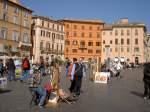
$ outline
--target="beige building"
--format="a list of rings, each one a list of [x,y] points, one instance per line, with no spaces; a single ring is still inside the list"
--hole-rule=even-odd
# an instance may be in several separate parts
[[[30,40],[31,24],[31,16],[32,10],[31,10],[20,4],[18,0],[0,0],[0,55],[3,56],[17,56],[19,57],[30,56],[30,52],[31,44]]]
[[[102,41],[101,32],[102,28],[103,30],[104,22],[100,20],[93,20],[75,19],[65,19],[61,21],[65,24],[65,34],[66,32],[65,41],[65,48],[64,52],[65,54],[65,58],[73,59],[74,58],[80,59],[82,57],[86,60],[95,60],[93,61],[100,60],[101,58],[101,39]]]
[[[51,59],[51,57],[53,54],[55,58],[56,57],[64,58],[64,34],[65,36],[64,29],[64,25],[58,21],[51,18],[39,16],[36,16],[32,17],[32,35],[33,49],[32,54],[34,62],[39,62],[41,58],[46,59]]]
[[[105,25],[103,30],[102,31],[102,64],[108,58],[114,59],[115,57],[118,58],[123,61],[137,63],[141,63],[145,62],[144,49],[144,39],[146,35],[146,28],[145,24],[139,23],[130,23],[129,24],[128,19],[121,19],[121,20],[114,24],[110,25]]]

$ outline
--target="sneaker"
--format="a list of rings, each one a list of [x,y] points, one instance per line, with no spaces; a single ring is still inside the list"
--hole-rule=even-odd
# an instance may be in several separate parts
[[[145,100],[147,100],[149,98],[145,96],[144,99]]]
[[[45,108],[43,106],[39,104],[39,106],[38,104],[39,108]]]

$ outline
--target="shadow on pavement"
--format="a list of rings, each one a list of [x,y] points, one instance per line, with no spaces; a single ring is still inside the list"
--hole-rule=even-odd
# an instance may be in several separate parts
[[[1,90],[0,88],[0,94],[2,94],[7,93],[13,91],[11,90]]]
[[[143,93],[138,92],[134,91],[131,91],[130,93],[136,96],[143,98]]]

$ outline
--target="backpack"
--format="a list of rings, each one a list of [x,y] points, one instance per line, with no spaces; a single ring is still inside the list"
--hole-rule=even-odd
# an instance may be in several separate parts
[[[83,75],[83,65],[80,63],[75,63],[75,73],[74,71],[75,76],[80,77],[84,76]]]
[[[23,68],[28,68],[28,61],[26,59],[23,64]]]

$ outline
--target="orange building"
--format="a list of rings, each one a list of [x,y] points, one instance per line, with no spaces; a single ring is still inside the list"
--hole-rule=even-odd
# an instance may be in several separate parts
[[[65,39],[65,51],[64,49],[65,58],[69,58],[70,59],[74,58],[74,57],[78,59],[82,57],[86,60],[101,59],[101,38],[102,40],[101,33],[102,28],[103,30],[104,22],[100,20],[85,20],[63,19],[65,20],[61,20],[65,25],[65,34],[66,32]]]

